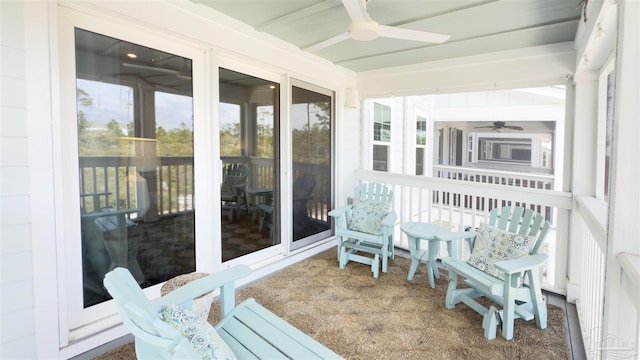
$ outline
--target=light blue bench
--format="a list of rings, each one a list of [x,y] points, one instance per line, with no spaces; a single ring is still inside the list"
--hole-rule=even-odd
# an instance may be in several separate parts
[[[159,313],[164,306],[175,304],[191,310],[193,299],[214,290],[220,288],[221,306],[221,321],[214,327],[220,336],[239,359],[343,359],[340,356],[265,308],[252,299],[248,299],[235,306],[235,281],[251,273],[247,266],[238,265],[194,281],[183,286],[152,302],[148,300],[128,270],[123,268],[116,268],[105,276],[104,285],[117,302],[121,319],[135,337],[136,354],[139,359],[194,359],[200,357],[193,346],[179,331],[160,319]]]

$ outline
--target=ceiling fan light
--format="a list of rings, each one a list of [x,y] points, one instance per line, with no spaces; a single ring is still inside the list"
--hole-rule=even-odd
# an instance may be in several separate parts
[[[365,22],[354,22],[350,25],[349,30],[350,35],[352,39],[359,41],[368,41],[376,39],[379,35],[379,27],[377,22],[373,21],[367,21]]]

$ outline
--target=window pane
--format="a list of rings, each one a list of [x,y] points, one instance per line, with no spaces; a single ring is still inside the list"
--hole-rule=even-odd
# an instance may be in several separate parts
[[[390,142],[391,118],[391,107],[377,103],[374,103],[374,141]]]
[[[426,119],[425,117],[417,116],[416,121],[416,145],[426,145],[426,134],[427,136],[426,127]]]
[[[171,54],[82,30],[76,29],[77,126],[78,134],[84,306],[88,307],[110,298],[102,286],[102,280],[106,272],[116,267],[127,267],[141,286],[146,287],[163,282],[177,275],[195,271],[195,254],[193,190],[193,108],[192,101],[191,60]]]
[[[479,144],[480,148],[485,150],[480,155],[480,160],[507,163],[521,163],[527,165],[531,165],[531,159],[532,143],[531,139],[490,138],[481,137],[479,140]]]
[[[279,213],[279,197],[276,178],[277,170],[275,132],[278,121],[279,85],[264,79],[226,69],[220,67],[219,72],[220,104],[220,149],[222,165],[221,205],[221,215],[222,261],[228,261],[280,243],[277,226]]]
[[[387,152],[388,147],[383,145],[373,145],[373,170],[378,171],[388,171],[388,150]]]
[[[425,148],[416,148],[416,161],[415,174],[418,175],[424,175],[424,154]]]
[[[240,105],[225,103],[221,101],[220,104],[220,148],[221,156],[236,156],[241,155],[241,140]]]

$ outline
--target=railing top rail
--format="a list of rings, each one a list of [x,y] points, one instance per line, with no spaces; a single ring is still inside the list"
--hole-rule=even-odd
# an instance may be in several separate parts
[[[616,257],[617,260],[624,272],[629,278],[637,289],[640,289],[640,254],[624,253],[619,253]],[[639,299],[635,299],[636,301],[640,301]]]
[[[359,181],[374,181],[388,184],[401,185],[419,188],[426,188],[431,190],[448,191],[468,195],[486,197],[499,197],[505,199],[518,199],[518,201],[534,203],[541,203],[561,209],[571,209],[573,196],[571,192],[565,192],[550,190],[518,187],[485,183],[469,182],[448,179],[383,172],[359,169],[355,172]]]
[[[591,196],[576,196],[575,198],[577,206],[577,210],[582,214],[582,218],[589,229],[596,237],[596,239],[601,239],[601,241],[605,241],[607,237],[607,203],[603,200],[597,199]],[[604,249],[606,249],[606,242],[599,245]]]
[[[454,172],[471,172],[477,174],[481,174],[512,177],[523,178],[532,178],[550,180],[554,180],[554,175],[550,174],[546,174],[532,173],[509,171],[488,169],[475,167],[462,167],[458,166],[438,165],[434,165],[433,168],[435,170],[446,170]]]

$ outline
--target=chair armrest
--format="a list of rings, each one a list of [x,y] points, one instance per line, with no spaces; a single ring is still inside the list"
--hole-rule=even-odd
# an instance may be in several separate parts
[[[182,304],[186,302],[190,302],[195,298],[219,288],[221,289],[221,304],[223,309],[223,313],[230,311],[235,305],[235,291],[234,282],[237,280],[250,274],[252,269],[245,265],[237,265],[193,281],[170,292],[161,298],[154,301],[153,303],[158,309],[164,305],[177,304]]]
[[[545,254],[537,254],[528,256],[522,258],[504,261],[494,263],[495,267],[506,274],[513,274],[522,272],[528,270],[530,270],[541,265],[546,261],[548,256]]]
[[[348,211],[351,209],[352,205],[347,205],[331,210],[328,214],[329,216],[336,217],[338,218],[345,215],[347,211]]]
[[[394,226],[395,223],[397,219],[397,215],[394,211],[390,211],[382,221],[381,224],[384,226]]]

